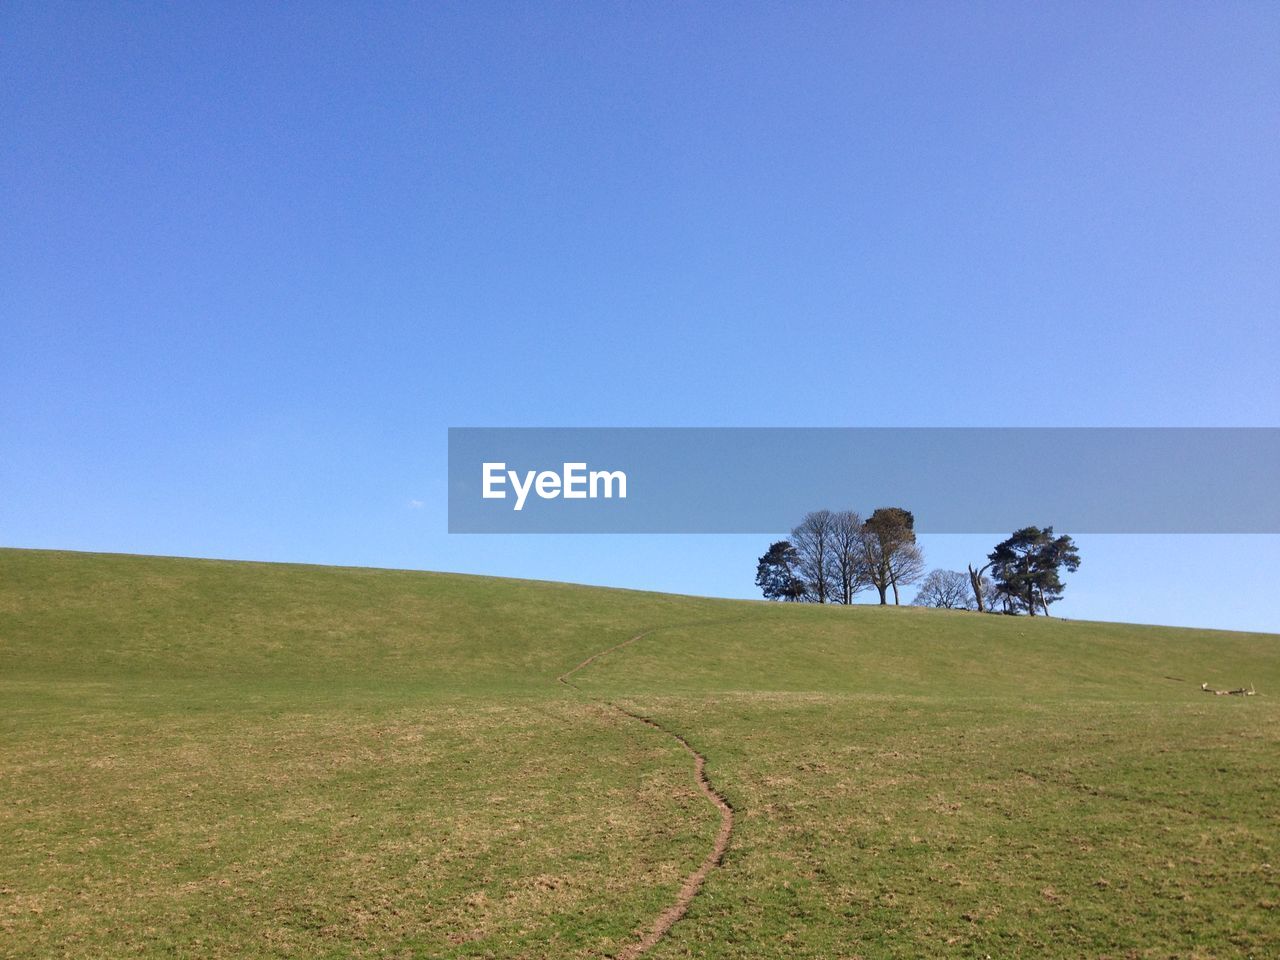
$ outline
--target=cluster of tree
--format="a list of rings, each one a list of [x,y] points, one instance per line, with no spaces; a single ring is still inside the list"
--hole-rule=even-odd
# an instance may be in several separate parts
[[[756,581],[766,599],[775,600],[849,604],[863,589],[874,588],[883,606],[892,592],[894,605],[900,602],[899,588],[922,580],[925,559],[916,541],[913,514],[900,507],[878,508],[865,520],[855,512],[822,510],[809,513],[791,532],[790,540],[775,541],[758,561]],[[937,569],[923,577],[914,605],[1014,614],[1049,615],[1049,606],[1063,596],[1062,570],[1074,572],[1081,564],[1077,548],[1069,535],[1054,536],[1053,527],[1031,527],[1022,528],[997,545],[980,568],[969,565],[967,573]]]
[[[1011,614],[1049,615],[1049,605],[1061,599],[1064,589],[1061,574],[1063,570],[1074,572],[1081,564],[1078,551],[1071,537],[1066,535],[1055,536],[1052,527],[1039,528],[1033,526],[1020,529],[996,546],[983,567],[968,566],[967,574],[955,571],[933,570],[924,580],[914,601],[915,605]]]
[[[877,590],[880,604],[887,604],[890,591],[895,605],[900,602],[899,588],[918,581],[924,570],[924,557],[916,542],[913,515],[900,507],[877,508],[866,520],[853,511],[820,510],[807,514],[791,533],[791,539],[775,542],[758,562],[756,582],[767,599],[824,603],[852,603],[855,595],[870,586]]]

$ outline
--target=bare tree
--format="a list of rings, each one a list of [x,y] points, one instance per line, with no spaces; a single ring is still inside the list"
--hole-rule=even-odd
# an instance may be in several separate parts
[[[955,571],[935,569],[924,578],[921,587],[913,601],[913,605],[950,609],[975,609],[968,579],[965,574]]]
[[[835,595],[835,514],[828,510],[821,510],[808,513],[791,533],[791,543],[800,558],[796,573],[806,586],[806,599],[812,602],[825,603]]]
[[[832,533],[832,560],[834,601],[851,605],[854,596],[868,584],[862,561],[861,534],[864,520],[854,511],[840,511],[833,514]]]
[[[899,586],[906,586],[918,581],[922,577],[925,567],[923,553],[915,543],[905,544],[895,551],[889,562],[890,583],[893,591],[895,605],[900,605]]]
[[[985,612],[997,614],[1015,614],[1019,612],[1021,607],[1021,598],[1009,592],[1000,584],[986,577],[981,577],[982,593],[986,605]]]
[[[992,579],[986,576],[980,576],[978,582],[981,595],[986,604],[985,612],[993,613],[997,612],[997,606],[1004,603],[1007,599],[998,586]],[[976,607],[980,612],[984,612],[982,607]]]
[[[968,568],[968,574],[976,608],[980,613],[988,610],[988,598],[994,596],[994,591],[988,587],[994,587],[993,582],[982,574],[992,566],[990,562],[980,568],[976,569],[969,563]]]

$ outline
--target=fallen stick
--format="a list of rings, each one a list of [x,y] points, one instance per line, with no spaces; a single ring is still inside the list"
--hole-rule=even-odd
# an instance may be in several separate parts
[[[1230,690],[1221,690],[1209,687],[1208,683],[1201,683],[1201,689],[1203,692],[1210,693],[1216,696],[1228,695],[1245,696],[1252,696],[1257,694],[1252,684],[1247,689],[1243,687]]]

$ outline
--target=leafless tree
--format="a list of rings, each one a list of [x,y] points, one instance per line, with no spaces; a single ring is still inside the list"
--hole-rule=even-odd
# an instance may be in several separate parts
[[[909,585],[918,581],[923,575],[925,567],[923,553],[915,543],[901,545],[894,553],[889,560],[889,574],[895,605],[900,605],[899,587]]]
[[[833,599],[838,602],[851,605],[854,596],[868,584],[862,560],[863,554],[861,541],[863,519],[854,511],[840,511],[833,514],[832,533],[832,543]]]
[[[976,608],[980,612],[984,612],[989,609],[989,598],[994,596],[994,582],[984,576],[985,571],[991,567],[993,563],[989,563],[976,570],[970,563],[968,567],[968,574]]]
[[[999,584],[985,577],[981,579],[984,583],[983,594],[987,604],[987,613],[1014,614],[1020,611],[1022,601],[1020,597],[1010,592]]]
[[[951,609],[974,609],[975,604],[968,579],[965,574],[955,571],[936,569],[926,575],[912,605]]]
[[[836,595],[835,586],[835,541],[836,515],[829,510],[819,510],[807,514],[796,528],[792,529],[790,540],[799,557],[798,575],[806,585],[806,599],[812,602],[825,603]]]
[[[998,612],[996,607],[1006,599],[995,582],[987,576],[980,576],[978,581],[980,593],[986,604],[985,611],[991,613]],[[983,607],[977,606],[978,612],[984,612]]]

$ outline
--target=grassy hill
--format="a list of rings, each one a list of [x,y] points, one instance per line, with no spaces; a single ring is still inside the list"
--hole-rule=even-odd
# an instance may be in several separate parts
[[[542,583],[410,572],[3,550],[0,571],[0,956],[149,957],[598,957],[618,954],[665,908],[710,847],[718,825],[677,742],[604,706],[611,700],[683,734],[708,760],[707,772],[738,812],[730,850],[684,918],[648,957],[1276,956],[1280,943],[1280,637],[904,609],[788,607]],[[575,674],[576,690],[555,681],[579,661],[644,631],[653,632]],[[1198,684],[1256,685],[1259,697],[1206,697]]]

